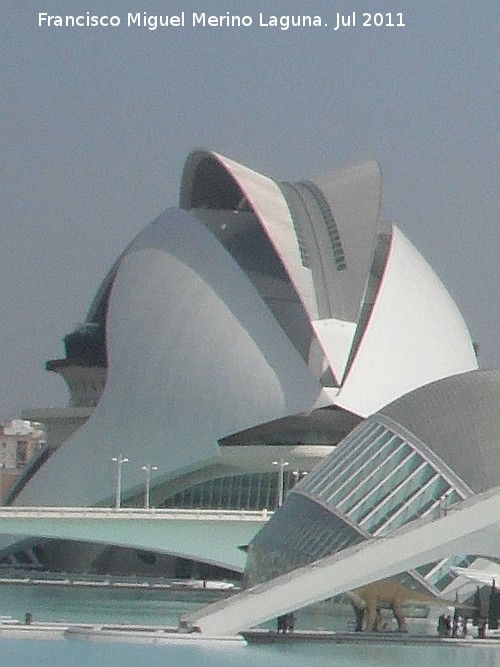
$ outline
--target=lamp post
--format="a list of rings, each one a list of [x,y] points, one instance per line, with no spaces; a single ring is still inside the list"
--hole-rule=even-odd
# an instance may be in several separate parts
[[[303,478],[308,474],[307,471],[300,472],[297,470],[293,470],[292,473],[294,480],[294,487],[299,481],[299,480]]]
[[[116,509],[120,508],[121,504],[121,497],[122,475],[122,465],[130,460],[126,457],[125,457],[120,453],[117,457],[112,457],[112,461],[116,464],[115,492],[115,501],[114,505]]]
[[[140,468],[145,471],[146,475],[145,476],[144,502],[144,508],[149,509],[150,505],[150,492],[151,476],[151,472],[158,470],[158,466],[153,465],[149,464],[148,465],[144,465]]]
[[[6,466],[4,462],[0,463],[0,506],[4,505],[3,504],[3,471]]]
[[[289,462],[284,460],[283,458],[278,461],[273,461],[272,464],[278,466],[278,507],[281,507],[283,503],[284,489],[284,468],[289,465]]]

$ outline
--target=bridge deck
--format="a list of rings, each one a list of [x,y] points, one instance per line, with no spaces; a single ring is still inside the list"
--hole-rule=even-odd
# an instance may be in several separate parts
[[[166,509],[49,507],[1,507],[0,512],[0,533],[5,534],[0,539],[0,553],[24,537],[61,539],[93,542],[134,548],[169,554],[213,564],[242,572],[245,564],[245,554],[237,547],[248,544],[269,517],[267,512],[216,510],[188,510]]]

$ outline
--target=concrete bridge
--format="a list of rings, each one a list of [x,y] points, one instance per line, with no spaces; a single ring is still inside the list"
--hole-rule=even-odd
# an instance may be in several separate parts
[[[23,537],[53,538],[94,542],[153,551],[197,560],[242,572],[245,564],[245,555],[239,546],[248,544],[256,533],[268,519],[267,512],[207,510],[79,508],[67,507],[0,507],[0,533]]]

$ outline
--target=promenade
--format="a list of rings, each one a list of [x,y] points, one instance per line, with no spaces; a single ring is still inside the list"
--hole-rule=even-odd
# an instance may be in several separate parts
[[[19,639],[63,639],[157,644],[184,643],[229,642],[235,645],[265,644],[270,645],[287,645],[319,643],[324,644],[424,646],[440,646],[450,648],[465,647],[469,649],[486,648],[500,651],[500,641],[498,637],[476,638],[442,638],[432,635],[415,635],[407,633],[390,632],[382,633],[336,632],[330,631],[298,630],[292,633],[279,634],[272,630],[256,629],[246,630],[236,635],[224,636],[213,636],[200,633],[182,633],[177,628],[147,625],[113,624],[90,624],[34,622],[27,624],[17,619],[0,617],[0,638]]]

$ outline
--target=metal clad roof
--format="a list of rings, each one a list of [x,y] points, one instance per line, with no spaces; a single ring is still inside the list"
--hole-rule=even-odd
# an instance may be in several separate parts
[[[409,393],[382,409],[381,413],[390,417],[407,428],[426,444],[437,454],[476,492],[484,491],[499,484],[500,472],[500,369],[490,369],[472,371],[443,379]]]

